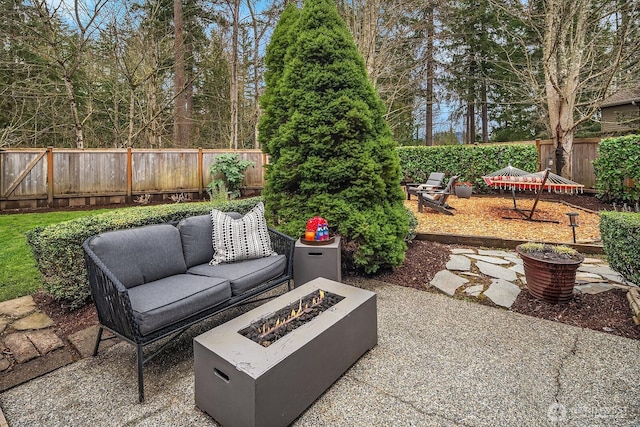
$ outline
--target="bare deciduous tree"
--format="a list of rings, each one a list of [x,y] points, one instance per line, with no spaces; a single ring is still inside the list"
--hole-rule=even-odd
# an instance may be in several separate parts
[[[44,0],[33,0],[33,8],[43,23],[43,32],[36,34],[43,39],[49,47],[48,51],[41,52],[43,56],[49,57],[51,61],[59,70],[65,86],[73,120],[76,142],[76,148],[84,148],[84,141],[83,124],[91,114],[91,110],[87,111],[81,119],[79,110],[74,77],[83,60],[83,54],[100,25],[101,12],[108,0],[97,0],[90,4],[74,0],[70,10],[65,2],[61,1],[57,3]],[[65,20],[72,20],[74,36],[69,39],[60,31],[58,23]]]
[[[520,19],[535,36],[542,51],[542,82],[538,62],[527,56],[526,64],[512,63],[513,70],[520,75],[524,83],[537,86],[538,101],[543,102],[548,114],[548,126],[556,151],[555,172],[569,179],[573,179],[573,145],[576,128],[593,117],[599,109],[600,102],[612,91],[627,84],[625,80],[632,76],[638,77],[638,62],[634,57],[640,39],[637,29],[640,6],[637,0],[606,1],[578,0],[545,0],[541,2],[527,4],[523,8],[521,3],[515,2],[509,5],[499,1],[493,4],[507,13]],[[522,39],[522,51],[526,54],[531,52],[530,40]]]

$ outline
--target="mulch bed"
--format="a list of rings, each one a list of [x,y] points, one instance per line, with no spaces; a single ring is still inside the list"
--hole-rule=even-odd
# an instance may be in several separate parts
[[[421,214],[417,210],[417,201],[413,196],[411,201],[405,201],[405,206],[414,213],[418,221],[417,231],[422,233],[449,234],[551,242],[573,242],[572,228],[568,226],[568,212],[579,212],[576,232],[578,243],[591,243],[600,241],[599,216],[595,211],[566,203],[561,200],[546,199],[539,201],[534,212],[533,219],[548,221],[557,221],[558,223],[525,220],[521,214],[513,210],[513,201],[509,196],[492,196],[476,196],[466,199],[450,196],[448,202],[455,210],[455,216],[447,215],[425,208]],[[535,201],[530,195],[517,195],[517,208],[527,211],[531,209]]]
[[[635,325],[632,319],[632,313],[626,297],[626,290],[616,289],[594,295],[574,293],[573,299],[565,304],[551,304],[542,302],[534,298],[526,291],[520,293],[512,307],[512,311],[549,320],[556,321],[634,339],[640,340],[640,326]]]

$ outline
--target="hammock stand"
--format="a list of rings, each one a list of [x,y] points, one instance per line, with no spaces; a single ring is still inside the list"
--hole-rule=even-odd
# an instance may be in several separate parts
[[[555,174],[551,173],[549,167],[544,171],[533,173],[528,173],[519,169],[508,166],[508,167],[482,177],[487,184],[493,188],[498,189],[509,189],[512,191],[513,205],[513,210],[520,214],[523,218],[503,217],[503,219],[520,219],[538,222],[549,222],[558,224],[560,221],[540,219],[534,219],[533,216],[543,190],[554,191],[561,191],[572,194],[578,190],[582,192],[584,185],[573,182]],[[534,190],[537,194],[531,210],[524,210],[517,207],[515,190]]]

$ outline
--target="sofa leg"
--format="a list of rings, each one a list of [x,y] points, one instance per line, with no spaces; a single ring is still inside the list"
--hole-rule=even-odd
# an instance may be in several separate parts
[[[96,340],[93,353],[93,356],[96,356],[98,353],[100,343],[102,338],[103,328],[104,327],[100,326],[99,329]]]
[[[141,404],[144,400],[143,369],[143,356],[142,345],[137,344],[137,363],[138,379],[138,383],[139,401]]]

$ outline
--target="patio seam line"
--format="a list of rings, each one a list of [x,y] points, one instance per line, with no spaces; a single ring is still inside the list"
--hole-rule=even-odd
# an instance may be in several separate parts
[[[381,388],[374,384],[370,383],[355,376],[351,373],[347,373],[346,376],[362,384],[372,388],[374,390],[382,394],[407,405],[414,409],[417,412],[426,416],[435,416],[451,422],[458,426],[469,427],[473,427],[473,425],[469,424],[460,423],[460,421],[449,418],[445,416],[432,411],[433,412],[428,412],[423,410],[419,408],[413,403],[391,393]]]
[[[562,390],[562,386],[561,375],[563,374],[565,363],[571,357],[576,355],[579,338],[580,331],[576,331],[574,335],[573,343],[569,351],[562,356],[559,361],[560,362],[554,374],[555,384],[556,382],[556,388],[555,392],[554,399],[556,403],[560,403],[559,398],[561,394]]]

